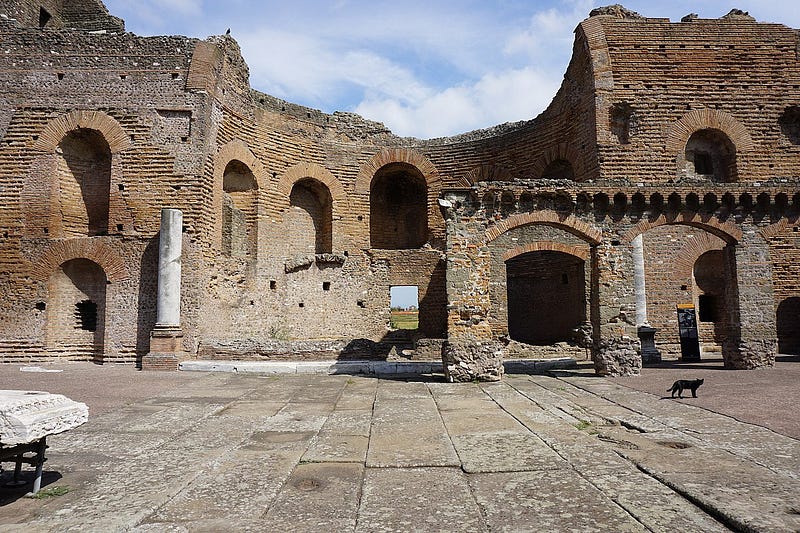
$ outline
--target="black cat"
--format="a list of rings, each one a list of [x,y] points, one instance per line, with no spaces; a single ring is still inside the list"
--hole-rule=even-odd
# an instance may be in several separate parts
[[[674,399],[676,391],[678,394],[678,398],[682,398],[682,392],[686,389],[690,389],[692,393],[692,397],[697,398],[696,392],[700,385],[704,384],[704,379],[697,379],[693,380],[679,380],[675,381],[671,388],[666,391],[671,392]]]

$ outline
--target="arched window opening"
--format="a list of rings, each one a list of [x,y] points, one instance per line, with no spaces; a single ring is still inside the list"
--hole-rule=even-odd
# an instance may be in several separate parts
[[[428,225],[427,218],[427,187],[425,179],[421,172],[413,166],[405,163],[391,163],[379,169],[372,180],[370,192],[370,236],[372,248],[387,249],[408,249],[419,248],[427,242]]]
[[[58,156],[57,173],[58,177],[61,219],[63,236],[70,237],[104,235],[108,233],[109,217],[109,200],[111,169],[111,152],[108,143],[99,131],[79,128],[66,134],[59,144],[57,152]]]
[[[800,354],[800,297],[789,297],[782,300],[777,308],[776,317],[776,323],[778,342],[778,349],[779,353],[796,355]]]
[[[313,253],[317,254],[332,253],[332,197],[327,187],[316,179],[306,178],[295,183],[290,193],[290,213],[288,214],[290,247],[294,253]]]
[[[546,345],[558,342],[570,342],[575,340],[576,332],[586,320],[586,281],[584,260],[566,253],[555,251],[537,251],[519,255],[506,261],[508,316],[509,336],[514,340],[536,345]]]
[[[541,178],[546,179],[570,180],[574,181],[575,177],[573,168],[570,162],[565,159],[556,159],[547,165],[542,174]]]
[[[107,278],[102,268],[97,264],[87,259],[80,258],[67,261],[51,276],[49,283],[49,300],[45,307],[47,311],[46,343],[48,348],[61,351],[70,357],[85,358],[93,358],[102,357],[104,349],[106,298]]]
[[[779,124],[783,134],[792,145],[800,145],[800,107],[796,106],[788,106],[779,118]]]
[[[227,164],[223,176],[222,235],[222,247],[224,255],[237,257],[246,256],[255,252],[257,237],[257,197],[258,189],[255,177],[248,166],[237,160],[232,160]]]
[[[711,250],[701,255],[694,264],[693,271],[698,321],[698,331],[704,351],[720,351],[725,335],[726,314],[725,293],[727,282],[726,278],[725,255],[723,250]]]
[[[685,171],[688,176],[710,179],[719,182],[732,182],[737,180],[736,159],[736,149],[728,136],[720,130],[712,129],[704,129],[695,132],[688,140],[685,150]]]

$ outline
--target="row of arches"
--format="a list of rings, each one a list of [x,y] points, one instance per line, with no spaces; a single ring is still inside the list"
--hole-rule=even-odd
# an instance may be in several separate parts
[[[387,249],[413,249],[422,247],[429,239],[428,214],[430,202],[428,181],[418,168],[406,162],[390,162],[377,169],[369,183],[369,224],[370,248]],[[333,252],[334,213],[346,211],[346,206],[336,204],[347,202],[341,185],[328,171],[316,165],[301,165],[288,171],[278,186],[278,193],[288,196],[288,203],[277,202],[282,206],[282,220],[288,230],[287,243],[292,253],[328,254]],[[254,256],[258,245],[258,222],[259,202],[268,196],[259,192],[259,181],[250,166],[241,159],[232,159],[225,164],[221,179],[221,249],[224,255],[238,257]],[[257,164],[252,156],[250,164]]]

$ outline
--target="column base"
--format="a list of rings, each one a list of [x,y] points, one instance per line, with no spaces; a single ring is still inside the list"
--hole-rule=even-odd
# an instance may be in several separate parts
[[[142,370],[177,371],[179,362],[183,359],[184,353],[182,344],[183,340],[183,334],[181,328],[176,326],[156,324],[151,334],[150,343],[150,352],[142,358]]]
[[[638,327],[637,334],[640,340],[642,364],[657,364],[662,362],[660,351],[656,347],[654,337],[657,329],[650,326],[643,325]]]

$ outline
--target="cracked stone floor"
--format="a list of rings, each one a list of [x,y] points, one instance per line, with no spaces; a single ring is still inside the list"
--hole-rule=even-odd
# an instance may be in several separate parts
[[[497,383],[446,384],[440,379],[380,379],[362,376],[198,374],[171,377],[127,370],[104,381],[96,369],[64,365],[64,373],[38,375],[43,390],[59,393],[58,380],[105,390],[103,402],[87,392],[91,412],[88,424],[50,439],[43,490],[65,489],[66,494],[36,499],[22,497],[23,490],[0,488],[0,528],[4,531],[470,531],[800,531],[800,440],[692,404],[692,400],[674,401],[583,372],[562,372],[556,377],[515,374]],[[0,371],[0,377],[19,380],[17,367]],[[7,464],[2,480],[10,478]]]

